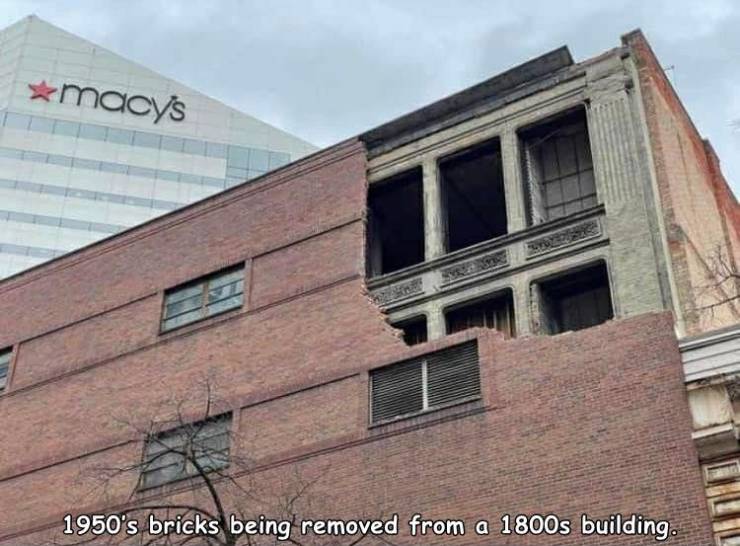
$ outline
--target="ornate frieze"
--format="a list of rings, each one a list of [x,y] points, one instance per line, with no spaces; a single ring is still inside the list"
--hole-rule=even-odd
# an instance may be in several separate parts
[[[470,277],[495,270],[506,266],[509,264],[507,250],[500,250],[495,252],[449,266],[441,270],[442,284],[449,284]]]
[[[526,243],[526,256],[531,257],[536,256],[559,249],[566,246],[574,244],[586,239],[599,236],[602,233],[598,219],[592,219],[538,238],[531,240]]]
[[[423,293],[422,277],[418,277],[376,290],[373,295],[378,304],[383,305],[417,295]]]

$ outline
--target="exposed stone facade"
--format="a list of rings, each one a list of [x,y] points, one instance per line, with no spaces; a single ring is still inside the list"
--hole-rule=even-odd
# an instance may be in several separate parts
[[[374,291],[401,278],[423,273],[425,294],[415,298],[383,303],[393,319],[400,321],[412,316],[426,315],[431,338],[444,335],[444,311],[451,305],[506,288],[512,289],[518,333],[536,331],[537,317],[531,316],[531,285],[543,278],[599,260],[606,262],[609,271],[613,306],[616,316],[630,316],[650,311],[673,310],[681,335],[730,324],[740,319],[734,304],[711,310],[701,308],[728,294],[706,288],[712,281],[707,278],[717,248],[724,249],[728,265],[736,268],[740,255],[740,208],[719,171],[718,162],[696,131],[667,81],[642,35],[638,32],[623,37],[624,46],[608,52],[595,59],[574,65],[564,61],[561,69],[513,92],[519,100],[503,100],[498,95],[476,104],[475,115],[466,116],[455,109],[447,115],[459,123],[419,121],[424,111],[371,132],[365,137],[370,147],[369,176],[371,184],[417,166],[423,170],[426,262],[370,281]],[[507,265],[448,295],[444,279],[451,260],[462,260],[496,246],[495,241],[449,254],[444,253],[445,224],[439,165],[440,159],[490,139],[498,139],[501,145],[509,234],[495,240],[499,246],[509,246]],[[578,215],[539,225],[528,225],[526,186],[523,180],[521,129],[580,105],[585,106],[599,202],[604,209],[593,211],[595,218],[584,221]],[[664,141],[676,142],[676,135],[693,143],[690,156],[679,148],[668,150]],[[692,169],[690,195],[683,183],[687,174],[677,171],[682,164]],[[559,250],[558,261],[532,259]],[[390,141],[373,146],[378,134],[394,136]],[[661,111],[656,110],[659,99],[666,103]],[[524,248],[511,242],[526,239]],[[534,62],[552,62],[549,57]]]

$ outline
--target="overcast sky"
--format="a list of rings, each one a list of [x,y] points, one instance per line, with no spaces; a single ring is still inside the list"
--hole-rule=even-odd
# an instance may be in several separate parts
[[[730,124],[740,117],[740,3],[733,0],[607,1],[448,1],[314,1],[304,0],[242,1],[110,0],[22,1],[0,0],[0,23],[3,27],[31,13],[320,146],[328,146],[566,43],[577,61],[619,45],[621,34],[641,26],[670,75],[684,103],[703,135],[712,141],[722,161],[724,172],[738,195],[740,188],[740,132]]]

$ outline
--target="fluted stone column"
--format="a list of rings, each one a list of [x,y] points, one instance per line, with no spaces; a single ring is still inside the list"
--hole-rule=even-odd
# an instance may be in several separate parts
[[[630,90],[632,83],[620,66],[608,74],[589,75],[594,79],[589,84],[590,104],[587,111],[590,143],[593,157],[597,190],[600,200],[605,206],[611,258],[609,265],[616,315],[624,317],[665,308],[659,278],[658,247],[645,242],[654,241],[646,200],[645,188],[649,182],[643,145],[638,139],[637,120],[633,96]]]

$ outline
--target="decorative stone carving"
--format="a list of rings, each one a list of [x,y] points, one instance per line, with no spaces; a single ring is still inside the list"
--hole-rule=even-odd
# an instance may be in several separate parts
[[[378,304],[383,305],[423,293],[422,278],[418,277],[392,285],[375,291],[373,295]]]
[[[444,284],[454,283],[465,278],[502,268],[507,266],[509,262],[506,250],[501,250],[488,254],[447,267],[441,270],[442,282]]]
[[[598,220],[594,219],[578,224],[530,241],[526,242],[526,253],[527,257],[537,256],[590,238],[600,236],[601,230]]]

